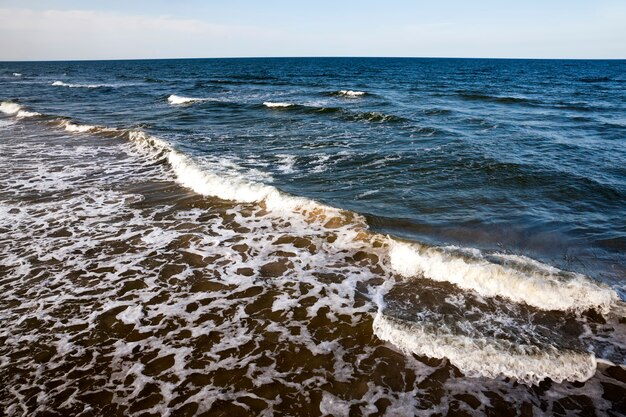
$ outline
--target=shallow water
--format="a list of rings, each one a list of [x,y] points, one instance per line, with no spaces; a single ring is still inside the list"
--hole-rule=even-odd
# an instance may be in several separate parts
[[[2,64],[0,193],[1,291],[0,403],[7,414],[154,415],[466,415],[614,415],[624,411],[626,327],[624,316],[624,229],[623,62],[446,60],[302,60],[212,60]]]

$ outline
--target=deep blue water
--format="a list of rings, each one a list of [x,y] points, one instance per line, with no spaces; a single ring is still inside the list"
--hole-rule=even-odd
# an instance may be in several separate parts
[[[138,127],[174,143],[183,151],[228,170],[236,170],[253,181],[270,183],[283,191],[365,214],[373,229],[408,239],[439,244],[451,244],[523,254],[569,270],[580,272],[618,287],[623,285],[626,269],[626,61],[581,61],[551,60],[306,58],[298,59],[234,59],[17,63],[0,63],[0,100],[10,100],[45,115],[64,116],[85,123],[125,128]],[[167,100],[172,95],[203,100],[179,105]],[[288,107],[267,107],[264,102],[293,104]],[[360,95],[341,94],[345,90],[365,93]]]

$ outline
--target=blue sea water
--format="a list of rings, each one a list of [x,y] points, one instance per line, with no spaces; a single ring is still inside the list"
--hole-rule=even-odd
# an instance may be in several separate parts
[[[446,415],[556,415],[624,412],[626,348],[626,61],[366,58],[262,58],[64,62],[0,62],[0,208],[0,321],[0,360],[1,381],[0,404],[11,413],[53,411],[78,414],[82,410],[125,414],[213,411],[216,416],[235,405],[252,414],[321,415]],[[73,390],[104,396],[103,402],[67,394]]]

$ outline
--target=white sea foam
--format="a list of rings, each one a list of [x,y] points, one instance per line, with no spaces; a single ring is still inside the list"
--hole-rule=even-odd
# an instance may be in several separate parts
[[[285,108],[294,106],[296,105],[292,103],[280,102],[271,102],[267,101],[269,102],[264,102],[263,105],[270,108]]]
[[[19,104],[11,102],[4,101],[0,103],[0,111],[1,111],[6,114],[12,115],[18,113],[22,108]]]
[[[190,104],[192,103],[206,101],[206,99],[200,98],[195,98],[180,96],[173,94],[168,97],[168,102],[173,105],[179,105]]]
[[[278,154],[277,157],[280,158],[278,169],[281,172],[285,174],[290,174],[295,172],[294,165],[296,161],[296,157],[294,155],[284,154]]]
[[[93,125],[86,125],[73,123],[69,121],[65,120],[59,123],[66,131],[73,133],[84,133],[94,131],[98,129],[98,127]]]
[[[110,84],[80,84],[66,83],[62,81],[55,81],[50,85],[55,86],[59,86],[71,88],[89,88],[89,89],[105,87],[114,87],[114,85]]]
[[[595,282],[581,274],[567,273],[521,256],[506,255],[507,262],[499,264],[490,261],[477,249],[460,253],[458,248],[440,248],[402,242],[389,239],[390,250],[389,255],[392,268],[397,272],[406,277],[420,276],[437,281],[448,281],[462,288],[476,291],[480,295],[489,297],[500,296],[546,310],[571,310],[580,311],[590,308],[597,308],[606,313],[612,304],[618,300],[617,294],[611,288]]]
[[[500,376],[510,377],[526,383],[536,384],[547,378],[559,383],[565,380],[574,381],[586,381],[594,375],[596,368],[596,360],[592,354],[569,351],[559,351],[553,348],[539,349],[533,346],[512,343],[495,339],[479,339],[430,331],[418,323],[408,323],[389,318],[380,312],[375,317],[373,326],[375,334],[381,339],[390,342],[405,352],[435,358],[447,358],[466,375],[472,377],[485,376],[493,378]]]
[[[40,116],[40,113],[24,110],[22,106],[16,103],[3,101],[5,102],[0,103],[0,111],[6,114],[10,115],[14,115],[18,118],[26,118]]]
[[[170,144],[163,140],[146,134],[140,131],[129,132],[129,138],[149,152],[159,154],[164,152],[168,162],[176,175],[177,181],[182,185],[201,195],[212,196],[227,200],[246,203],[256,202],[264,204],[267,209],[284,213],[302,209],[323,210],[335,215],[339,214],[340,210],[323,205],[307,198],[292,196],[281,192],[273,186],[251,181],[236,173],[227,176],[204,170],[190,157],[174,149]]]
[[[0,119],[0,129],[2,129],[12,125],[15,124],[15,120],[5,119],[6,120]]]
[[[40,116],[41,114],[37,112],[32,112],[24,110],[20,110],[16,113],[16,117],[19,118],[26,118]]]
[[[20,73],[14,72],[12,75],[15,77],[20,77],[23,75]]]
[[[361,91],[345,90],[341,90],[338,92],[340,96],[341,95],[349,97],[357,97],[362,96],[366,94],[366,92]]]

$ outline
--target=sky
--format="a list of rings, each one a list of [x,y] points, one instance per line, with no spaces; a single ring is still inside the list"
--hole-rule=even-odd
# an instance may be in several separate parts
[[[266,0],[89,0],[0,0],[0,60],[67,60],[102,59],[329,56],[456,57],[532,58],[626,58],[626,0],[473,0],[430,0],[331,0],[302,1]]]

